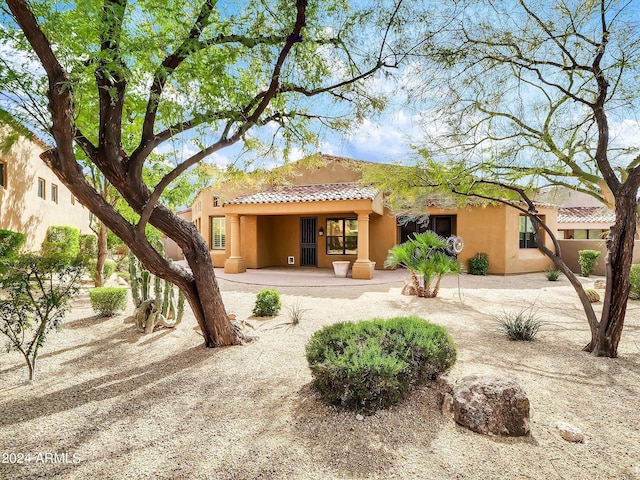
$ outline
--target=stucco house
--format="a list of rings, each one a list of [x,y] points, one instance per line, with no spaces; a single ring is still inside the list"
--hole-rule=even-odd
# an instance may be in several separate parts
[[[194,223],[209,245],[214,267],[224,267],[225,273],[241,273],[249,269],[269,267],[309,267],[332,268],[332,261],[350,261],[353,278],[368,279],[373,277],[375,269],[382,269],[389,249],[426,226],[397,219],[385,206],[381,192],[357,183],[361,176],[360,166],[365,162],[320,154],[312,161],[302,160],[289,167],[278,185],[266,184],[245,190],[227,186],[207,188],[199,192],[190,209],[182,215]],[[549,260],[534,246],[530,220],[514,209],[504,206],[471,206],[461,208],[428,207],[429,224],[425,227],[445,236],[456,235],[464,240],[464,248],[458,258],[466,264],[468,259],[480,252],[489,254],[491,274],[508,274],[543,271],[550,265]],[[557,208],[541,206],[540,213],[551,228],[556,230]],[[543,235],[545,242],[551,246],[550,240]]]
[[[37,250],[45,238],[48,226],[70,226],[78,229],[82,233],[90,233],[90,212],[78,202],[67,188],[44,163],[38,156],[48,147],[35,137],[29,138],[23,135],[17,136],[12,128],[6,125],[0,125],[0,138],[4,146],[0,150],[0,229],[22,232],[26,236],[25,250]]]

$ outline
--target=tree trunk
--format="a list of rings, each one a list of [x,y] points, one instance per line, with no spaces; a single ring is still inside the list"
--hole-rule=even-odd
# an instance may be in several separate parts
[[[176,264],[167,262],[147,241],[144,230],[130,224],[101,196],[86,181],[77,168],[74,156],[67,157],[62,155],[59,148],[42,153],[42,158],[81,202],[127,245],[134,254],[151,273],[176,285],[184,294],[200,327],[207,347],[216,347],[242,344],[245,338],[237,327],[232,324],[226,312],[217,283],[213,266],[207,245],[192,223],[180,218],[159,203],[150,217],[150,223],[177,243],[184,253],[191,272]],[[120,184],[116,180],[112,183],[135,210],[141,211],[148,197],[142,188],[132,190],[128,184]]]
[[[28,368],[28,381],[32,382],[35,380],[36,362],[36,358],[30,358],[28,354],[27,354],[23,351],[23,355],[26,361]]]
[[[171,263],[157,261],[155,252],[140,251],[135,242],[131,244],[127,243],[137,257],[150,272],[163,279],[171,281],[182,291],[190,305],[204,337],[205,346],[209,348],[242,344],[245,338],[237,327],[232,324],[225,309],[216,279],[213,265],[207,245],[192,223],[181,219],[159,204],[151,217],[150,222],[178,244],[182,250],[190,268],[191,274],[179,266]],[[113,231],[122,238],[117,230]]]
[[[109,279],[103,279],[103,270],[108,251],[107,244],[107,235],[108,229],[102,220],[98,220],[99,224],[98,226],[97,249],[96,274],[95,275],[95,287],[102,287],[105,281]]]
[[[215,347],[241,344],[245,339],[238,329],[231,323],[223,303],[207,244],[196,231],[194,226],[194,231],[190,239],[189,246],[177,241],[182,249],[193,275],[193,280],[191,288],[182,290],[194,313],[202,331],[206,347]],[[172,231],[166,231],[169,238],[175,237]],[[180,227],[176,226],[177,230],[183,231]],[[178,237],[173,240],[180,240]]]
[[[226,313],[218,287],[207,245],[191,223],[181,219],[154,200],[149,222],[177,243],[184,252],[192,273],[179,266],[171,264],[156,252],[146,239],[143,225],[139,228],[126,220],[88,183],[80,166],[76,161],[74,141],[84,142],[87,149],[89,143],[73,125],[74,107],[70,78],[58,60],[48,40],[40,28],[26,0],[8,0],[7,3],[20,27],[39,58],[48,78],[48,94],[51,117],[50,133],[55,139],[56,147],[41,154],[42,159],[80,201],[126,244],[149,271],[160,278],[171,281],[184,293],[202,330],[206,347],[242,344],[243,336],[231,323]],[[143,212],[151,198],[151,193],[142,180],[141,169],[127,170],[129,159],[123,154],[121,142],[121,124],[126,82],[123,78],[98,77],[97,84],[101,98],[100,105],[100,148],[91,148],[88,156],[137,214]],[[116,87],[104,91],[104,83]]]
[[[602,316],[597,329],[592,331],[592,340],[584,349],[596,356],[617,357],[617,351],[623,329],[630,286],[629,274],[632,261],[637,219],[637,202],[635,193],[616,197],[616,220],[606,241],[607,253],[605,261],[606,271],[606,288]]]

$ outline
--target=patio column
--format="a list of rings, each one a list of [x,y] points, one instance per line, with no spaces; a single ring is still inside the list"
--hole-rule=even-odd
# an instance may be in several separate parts
[[[357,259],[352,268],[352,278],[357,279],[372,279],[375,265],[375,262],[369,261],[370,245],[369,218],[371,211],[358,211],[358,238]]]
[[[228,214],[227,217],[230,221],[230,235],[226,238],[230,238],[231,243],[230,256],[224,263],[224,272],[230,274],[242,273],[246,271],[245,261],[241,256],[241,240],[240,217],[238,214]]]

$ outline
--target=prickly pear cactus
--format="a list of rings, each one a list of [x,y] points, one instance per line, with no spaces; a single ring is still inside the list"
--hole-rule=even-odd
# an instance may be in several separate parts
[[[174,328],[181,322],[184,310],[184,295],[180,290],[178,294],[177,311],[175,304],[174,295],[174,285],[168,281],[163,281],[143,268],[138,259],[130,252],[129,257],[129,268],[132,297],[136,307],[133,315],[136,326],[145,333],[151,333],[156,329],[161,327]],[[151,296],[151,288],[153,284],[153,296]]]
[[[584,290],[591,303],[596,303],[600,301],[600,296],[598,292],[598,291],[593,288],[585,288]]]

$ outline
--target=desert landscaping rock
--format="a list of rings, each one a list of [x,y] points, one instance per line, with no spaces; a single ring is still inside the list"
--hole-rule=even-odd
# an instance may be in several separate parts
[[[513,380],[502,375],[488,374],[479,374],[463,377],[454,384],[451,397],[452,407],[454,418],[457,423],[476,432],[488,435],[523,436],[530,434],[529,420],[530,402],[521,386]]]
[[[581,430],[573,425],[569,423],[565,422],[557,422],[556,427],[559,432],[561,437],[565,440],[570,442],[581,443],[584,441],[584,436]]]

